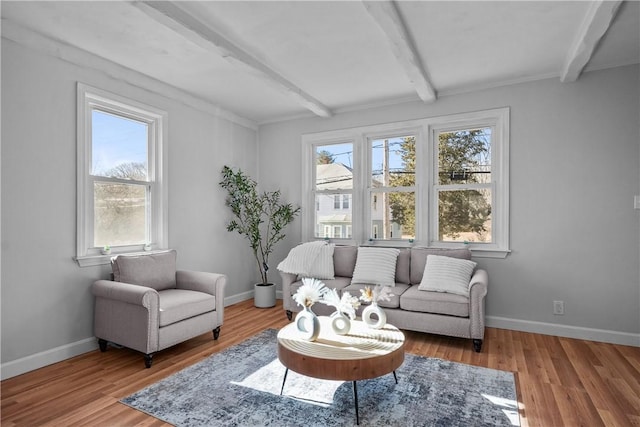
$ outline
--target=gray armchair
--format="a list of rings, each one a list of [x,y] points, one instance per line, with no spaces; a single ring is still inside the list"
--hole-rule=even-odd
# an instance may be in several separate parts
[[[176,270],[176,250],[171,250],[166,252],[140,255],[122,255],[112,258],[113,280],[97,280],[91,288],[95,298],[95,320],[94,329],[101,351],[106,351],[108,342],[113,343],[139,351],[143,353],[146,367],[151,368],[154,353],[212,330],[214,339],[218,339],[221,325],[223,324],[225,275],[212,273]]]

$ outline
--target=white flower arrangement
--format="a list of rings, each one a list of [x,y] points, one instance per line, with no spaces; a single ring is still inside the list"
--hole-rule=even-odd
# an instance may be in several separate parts
[[[303,278],[302,280],[303,284],[293,296],[293,299],[301,306],[310,308],[313,304],[321,300],[328,289],[325,287],[324,283],[317,279],[311,278]]]
[[[384,286],[376,285],[375,288],[368,287],[368,286],[360,290],[361,294],[360,299],[364,302],[390,301],[392,296],[395,296],[390,292],[390,288],[388,286]]]
[[[356,310],[360,305],[360,301],[356,296],[352,296],[349,292],[345,292],[340,299],[336,289],[328,289],[319,302],[335,307],[338,312],[346,314],[351,320],[354,320],[356,316]]]

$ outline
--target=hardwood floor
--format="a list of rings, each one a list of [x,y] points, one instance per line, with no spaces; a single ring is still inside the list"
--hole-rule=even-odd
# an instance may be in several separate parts
[[[481,353],[473,352],[471,341],[406,331],[406,352],[507,371],[515,372],[521,426],[640,426],[640,348],[488,328]],[[266,328],[279,328],[288,323],[280,302],[274,309],[255,309],[250,300],[225,308],[225,320],[219,340],[214,342],[209,333],[156,354],[152,369],[145,369],[142,355],[127,349],[110,348],[105,354],[98,350],[25,374],[1,382],[1,426],[164,426],[168,424],[118,403],[119,399],[228,347],[238,343]]]

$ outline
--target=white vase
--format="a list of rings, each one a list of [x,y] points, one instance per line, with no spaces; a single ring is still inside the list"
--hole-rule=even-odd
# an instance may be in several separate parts
[[[320,331],[320,322],[317,316],[313,313],[309,307],[304,307],[304,309],[297,314],[295,320],[296,326],[299,332],[302,339],[309,341],[315,341],[319,335]]]
[[[351,325],[351,322],[348,316],[341,312],[337,311],[330,316],[331,320],[331,326],[334,332],[338,335],[345,335],[349,333]]]
[[[373,303],[364,309],[362,315],[363,322],[370,328],[379,329],[383,327],[386,323],[386,314],[383,309],[379,307],[377,303],[373,302]]]

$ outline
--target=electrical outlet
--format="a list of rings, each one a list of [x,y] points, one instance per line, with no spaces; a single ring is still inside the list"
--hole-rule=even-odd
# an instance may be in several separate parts
[[[555,300],[557,301],[553,301],[553,311],[554,315],[564,315],[564,303],[563,301]]]

